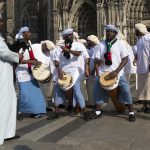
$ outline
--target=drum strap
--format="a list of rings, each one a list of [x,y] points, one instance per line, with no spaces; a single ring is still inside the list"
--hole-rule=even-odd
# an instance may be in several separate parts
[[[105,64],[110,66],[111,64],[112,66],[112,59],[111,48],[113,44],[117,41],[117,38],[115,38],[115,39],[110,42],[109,42],[106,40],[107,51],[104,55],[105,60]]]

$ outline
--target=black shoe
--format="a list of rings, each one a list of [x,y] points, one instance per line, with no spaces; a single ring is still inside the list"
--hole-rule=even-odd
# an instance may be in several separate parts
[[[97,116],[96,112],[90,114],[90,119],[95,119],[103,117],[102,116],[102,112],[98,115]]]
[[[68,105],[66,109],[67,112],[71,112],[73,109],[72,105]]]
[[[136,111],[140,113],[141,112],[146,112],[144,111],[148,108],[146,107],[142,107]]]
[[[65,109],[65,105],[62,104],[60,105],[59,106],[60,109]]]
[[[53,111],[51,108],[47,107],[46,110],[47,111]]]
[[[149,114],[150,112],[150,108],[146,108],[144,111],[144,113]]]
[[[59,117],[59,114],[55,112],[54,114],[54,112],[50,114],[47,118],[47,120],[50,120],[55,119]]]
[[[135,115],[131,114],[129,116],[129,121],[132,122],[136,121]]]
[[[85,121],[89,121],[90,120],[90,116],[89,112],[84,112],[84,119]]]
[[[14,140],[20,138],[20,136],[16,135],[14,137],[5,139],[5,141]]]
[[[22,113],[17,115],[17,119],[18,121],[22,121],[24,118],[23,119],[23,114]]]

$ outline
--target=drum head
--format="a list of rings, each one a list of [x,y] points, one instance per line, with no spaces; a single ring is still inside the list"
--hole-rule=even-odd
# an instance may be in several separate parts
[[[40,64],[42,65],[36,66],[34,67],[32,71],[33,76],[36,80],[41,81],[43,81],[50,77],[50,70],[48,66],[44,64]]]
[[[118,85],[119,80],[118,77],[115,78],[111,80],[107,80],[107,76],[108,76],[110,72],[105,72],[104,74],[100,75],[100,84],[103,88],[107,90],[111,90],[117,87]]]
[[[70,89],[72,86],[73,80],[72,76],[71,76],[68,74],[64,74],[63,77],[63,79],[58,79],[58,84],[62,90],[66,91]]]

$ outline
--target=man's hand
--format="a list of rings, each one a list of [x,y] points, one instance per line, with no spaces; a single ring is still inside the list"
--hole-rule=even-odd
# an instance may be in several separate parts
[[[61,47],[63,52],[69,52],[71,50],[66,47]]]
[[[107,76],[107,80],[111,80],[117,77],[118,73],[117,71],[114,71],[110,72],[111,73]]]
[[[36,60],[34,60],[33,59],[32,64],[36,66],[41,65],[41,62]]]
[[[64,73],[63,72],[59,70],[58,73],[59,79],[63,79],[63,75]]]
[[[23,55],[19,53],[18,52],[19,60],[20,64],[21,63],[23,58]]]
[[[89,77],[90,73],[89,69],[87,67],[85,71],[85,76],[88,77]]]

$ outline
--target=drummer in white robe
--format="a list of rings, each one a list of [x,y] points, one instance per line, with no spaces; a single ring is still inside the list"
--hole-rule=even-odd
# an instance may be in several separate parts
[[[16,114],[17,100],[14,86],[13,81],[13,68],[12,63],[19,63],[19,59],[21,59],[21,55],[10,51],[7,46],[2,37],[0,35],[0,90],[0,98],[1,96],[0,105],[0,145],[2,145],[4,141],[4,139],[12,138],[15,137],[16,129]],[[0,30],[2,30],[3,25],[3,21],[1,15],[0,17]]]
[[[136,50],[137,61],[136,59],[137,66],[137,70],[138,80],[137,85],[138,95],[138,100],[144,101],[143,102],[143,107],[137,112],[141,112],[150,113],[150,105],[149,107],[150,101],[150,67],[150,34],[147,30],[146,26],[144,24],[140,23],[135,25],[136,36],[138,37],[138,40],[136,44],[137,52]]]
[[[55,65],[57,69],[58,74],[58,78],[61,79],[63,78],[63,72],[64,72],[72,76],[74,82],[72,86],[73,92],[75,99],[79,105],[80,107],[84,112],[84,116],[87,121],[88,117],[88,113],[87,112],[84,98],[81,92],[80,85],[79,75],[78,64],[78,59],[82,51],[82,50],[80,47],[81,44],[77,43],[79,42],[73,42],[73,29],[69,28],[67,29],[65,29],[62,33],[63,39],[65,40],[64,44],[65,43],[64,47],[61,47],[61,49],[57,49],[54,56]],[[54,118],[57,117],[58,117],[58,106],[66,99],[65,94],[65,92],[60,88],[58,84],[56,84],[55,87],[55,94],[54,98],[55,102],[55,113]]]
[[[99,48],[100,41],[99,41],[98,37],[94,35],[91,35],[87,37],[88,48],[88,52],[90,57],[90,75],[87,79],[87,88],[88,98],[87,105],[94,106],[93,90],[93,89],[96,79],[95,73],[94,60],[93,58],[95,53]]]
[[[31,45],[36,59],[49,67],[51,74],[51,76],[48,81],[45,82],[45,80],[42,84],[42,82],[39,82],[39,84],[41,88],[43,94],[46,101],[46,108],[47,106],[46,110],[48,111],[52,110],[48,107],[47,98],[48,97],[52,98],[53,89],[53,85],[52,76],[54,73],[55,68],[52,58],[53,60],[54,50],[55,52],[55,47],[54,43],[48,40],[44,40],[46,41],[41,41],[41,43],[33,44]]]
[[[98,77],[102,74],[107,71],[111,72],[110,73],[108,76],[108,77],[110,80],[116,78],[114,77],[118,77],[119,79],[118,88],[119,86],[119,100],[120,102],[125,104],[127,107],[129,111],[129,121],[135,121],[136,119],[134,115],[132,102],[132,98],[129,85],[124,75],[123,69],[128,59],[128,51],[125,45],[122,41],[117,39],[117,36],[118,30],[115,26],[110,24],[106,26],[106,40],[102,41],[100,44],[100,48],[96,52],[94,56],[95,60],[96,69],[96,73]],[[94,95],[95,105],[96,103],[96,109],[95,113],[90,117],[93,119],[101,117],[102,115],[101,107],[104,102],[108,101],[109,97],[107,90],[106,90],[100,85],[99,80],[96,80],[93,91]]]

